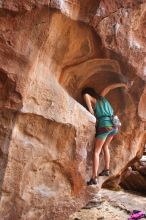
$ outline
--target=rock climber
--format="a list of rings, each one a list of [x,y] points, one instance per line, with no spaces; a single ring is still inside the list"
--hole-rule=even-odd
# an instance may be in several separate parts
[[[114,114],[113,108],[109,102],[105,97],[110,90],[120,87],[124,87],[128,90],[128,85],[123,83],[115,83],[117,84],[112,84],[108,86],[99,94],[92,88],[88,87],[83,89],[82,92],[82,96],[85,103],[87,107],[91,114],[95,115],[96,119],[96,130],[94,151],[93,158],[93,162],[92,175],[91,179],[87,182],[87,185],[92,185],[97,184],[97,176],[99,165],[99,156],[102,149],[103,149],[104,154],[105,166],[104,170],[100,173],[99,172],[99,176],[109,176],[110,174],[109,170],[110,158],[109,145],[113,138],[118,132],[118,128],[114,126],[111,118]]]

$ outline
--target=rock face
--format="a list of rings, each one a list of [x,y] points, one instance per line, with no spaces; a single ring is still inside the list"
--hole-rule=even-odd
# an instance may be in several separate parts
[[[94,141],[94,131],[95,118],[82,106],[83,102],[80,94],[82,87],[91,86],[99,92],[108,85],[112,83],[134,81],[129,92],[122,89],[113,90],[108,96],[109,99],[122,122],[122,128],[118,136],[111,144],[111,169],[114,177],[120,176],[131,161],[141,154],[145,139],[145,125],[146,119],[145,108],[145,61],[144,57],[145,51],[145,4],[141,1],[125,1],[119,5],[118,1],[111,1],[111,4],[101,1],[76,1],[9,1],[5,0],[0,2],[0,114],[0,166],[1,170],[0,187],[1,196],[0,211],[0,219],[6,219],[39,220],[67,219],[68,215],[83,206],[89,199],[91,195],[85,183],[90,174],[92,152]],[[118,19],[123,13],[129,14],[120,20]],[[131,40],[128,45],[129,36]]]
[[[121,185],[124,189],[142,193],[145,195],[146,193],[146,173],[145,175],[146,169],[146,165],[144,168],[143,166],[139,173],[139,170],[135,171],[127,171],[125,175],[123,173]],[[143,172],[142,174],[140,173]]]
[[[143,155],[140,160],[136,162],[124,172],[121,179],[120,184],[124,189],[131,190],[142,193],[146,194],[146,145],[144,149]]]

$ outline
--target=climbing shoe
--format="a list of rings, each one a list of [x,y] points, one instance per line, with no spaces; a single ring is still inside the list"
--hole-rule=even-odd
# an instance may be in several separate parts
[[[96,185],[97,183],[97,178],[91,178],[88,182],[87,180],[87,185]]]
[[[105,170],[103,170],[100,174],[99,172],[99,176],[109,176],[110,174],[109,175],[109,170],[107,169]]]

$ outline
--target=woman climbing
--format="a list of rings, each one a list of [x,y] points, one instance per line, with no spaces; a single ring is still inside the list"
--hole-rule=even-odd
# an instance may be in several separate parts
[[[103,149],[104,154],[105,166],[104,170],[98,175],[101,176],[109,176],[109,170],[110,158],[109,145],[113,138],[118,132],[118,128],[113,126],[112,119],[111,121],[111,117],[114,114],[113,109],[108,101],[105,97],[110,90],[120,87],[124,87],[128,89],[127,85],[123,83],[117,83],[111,85],[107,87],[99,94],[92,88],[86,88],[82,90],[82,95],[87,107],[91,114],[95,115],[96,119],[96,133],[95,137],[96,137],[94,150],[93,161],[93,165],[92,176],[90,180],[86,183],[89,185],[97,184],[97,174],[99,166],[99,156],[102,149]]]

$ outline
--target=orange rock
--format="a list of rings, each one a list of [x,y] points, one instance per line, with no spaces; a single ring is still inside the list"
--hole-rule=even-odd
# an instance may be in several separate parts
[[[113,14],[113,10],[118,7],[116,1],[112,8],[105,6],[108,17],[96,23],[97,11],[106,1],[102,1],[98,9],[98,1],[45,1],[11,1],[5,0],[0,6],[0,106],[0,164],[1,172],[0,187],[1,193],[0,218],[30,220],[40,219],[47,220],[67,219],[69,215],[87,203],[93,195],[107,179],[103,178],[97,188],[86,188],[86,181],[91,176],[92,155],[94,142],[95,124],[95,117],[88,112],[83,105],[83,101],[80,94],[83,87],[92,86],[99,92],[108,85],[115,82],[124,82],[133,81],[133,85],[129,92],[122,89],[115,89],[107,96],[122,121],[122,127],[120,133],[110,146],[111,154],[111,170],[113,174],[112,179],[116,182],[115,176],[120,175],[122,171],[130,161],[136,158],[144,142],[144,136],[145,108],[143,91],[144,87],[144,78],[141,69],[145,72],[144,59],[144,38],[145,30],[139,31],[144,25],[144,19],[145,9],[141,7],[137,9],[130,5],[131,9],[122,9]],[[101,170],[104,165],[101,160]],[[50,7],[61,10],[50,9]],[[144,120],[140,121],[139,116]],[[125,17],[121,19],[125,12]],[[139,108],[137,113],[138,104]]]

